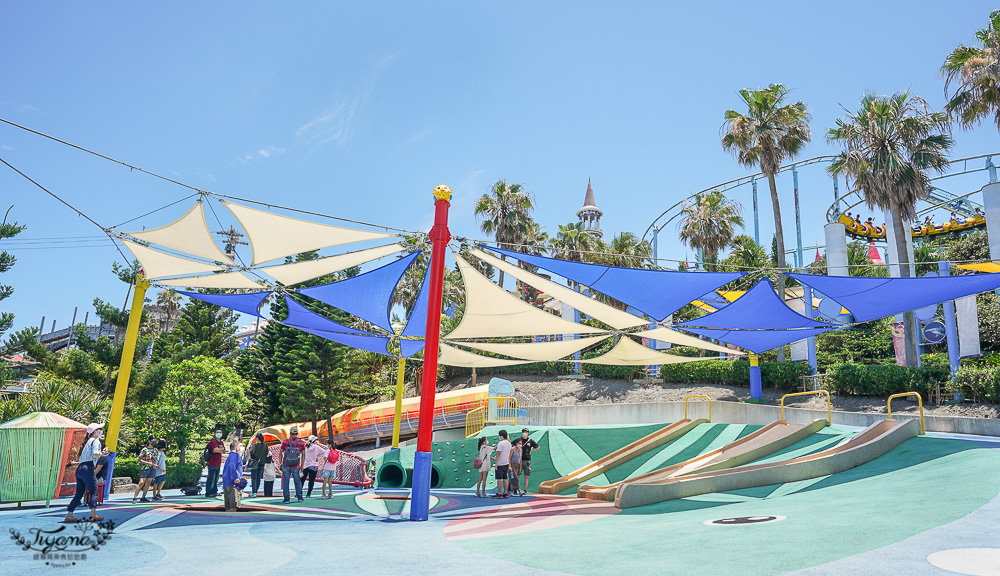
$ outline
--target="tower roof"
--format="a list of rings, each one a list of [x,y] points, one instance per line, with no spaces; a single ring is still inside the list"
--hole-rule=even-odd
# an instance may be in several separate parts
[[[588,184],[585,197],[584,206],[585,207],[593,206],[596,207],[596,203],[592,186],[590,177],[588,179]]]

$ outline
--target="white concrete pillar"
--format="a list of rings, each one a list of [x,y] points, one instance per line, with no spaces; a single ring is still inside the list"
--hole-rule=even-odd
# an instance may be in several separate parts
[[[825,224],[824,228],[828,274],[830,276],[849,276],[847,248],[846,231],[844,224],[839,222]]]
[[[991,182],[982,188],[983,200],[984,208],[990,252],[990,258],[995,261],[1000,260],[1000,182]]]

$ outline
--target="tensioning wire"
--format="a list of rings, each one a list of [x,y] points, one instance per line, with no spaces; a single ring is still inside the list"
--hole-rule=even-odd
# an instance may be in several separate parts
[[[127,258],[110,233],[109,230],[105,228],[81,211],[28,176],[10,164],[1,157],[0,161],[21,176],[81,216],[83,217],[103,231],[119,253],[123,258],[126,263],[131,261]]]

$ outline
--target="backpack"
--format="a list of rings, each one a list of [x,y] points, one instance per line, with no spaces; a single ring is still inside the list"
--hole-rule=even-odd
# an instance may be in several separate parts
[[[204,448],[202,456],[203,462],[207,465],[213,453],[211,445],[213,441],[210,441]]]
[[[339,451],[335,449],[330,449],[329,452],[327,462],[328,465],[333,465],[338,461],[339,457]]]
[[[284,451],[284,455],[282,465],[289,467],[299,467],[301,460],[301,454],[300,441],[295,441],[293,442],[289,441],[287,446]]]
[[[483,463],[482,459],[478,456],[477,455],[474,459],[473,463],[473,467],[477,469],[481,468]]]

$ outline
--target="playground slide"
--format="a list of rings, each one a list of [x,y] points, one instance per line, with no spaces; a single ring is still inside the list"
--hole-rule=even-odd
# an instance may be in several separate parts
[[[659,479],[638,479],[628,482],[618,489],[614,504],[619,508],[629,508],[691,496],[800,481],[829,475],[845,471],[875,459],[919,433],[919,422],[913,419],[901,421],[881,421],[871,425],[844,444],[806,456],[789,460],[713,471],[703,471],[697,474]]]
[[[700,424],[707,423],[705,419],[690,420],[682,419],[633,442],[610,454],[557,479],[542,482],[539,486],[538,493],[547,494],[555,494],[595,477],[636,457],[670,442],[685,434]]]
[[[662,481],[687,475],[735,467],[763,457],[790,446],[823,428],[826,424],[826,419],[819,419],[807,425],[790,425],[784,419],[773,422],[746,436],[717,449],[691,459],[630,479],[604,486],[580,486],[576,496],[590,499],[614,501],[618,490],[624,485],[634,483]]]

